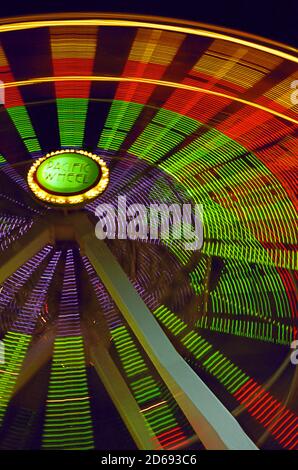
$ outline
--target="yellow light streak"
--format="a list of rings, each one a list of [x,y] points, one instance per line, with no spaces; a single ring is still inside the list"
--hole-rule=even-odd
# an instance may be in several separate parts
[[[168,403],[164,400],[160,402],[155,404],[143,409],[141,409],[141,413],[143,413],[155,408],[161,406],[163,404]]]
[[[186,34],[213,38],[214,39],[219,39],[263,51],[273,55],[276,55],[284,59],[298,63],[298,57],[283,51],[271,48],[271,47],[261,44],[254,43],[248,40],[220,33],[199,28],[157,23],[146,21],[136,21],[124,19],[107,19],[99,18],[85,19],[82,18],[78,19],[41,20],[27,21],[0,25],[0,32],[7,32],[45,27],[68,26],[76,26],[80,27],[85,26],[111,26],[140,28],[161,29],[165,31],[172,31]]]
[[[285,120],[293,123],[298,124],[298,120],[285,115],[269,108],[261,105],[258,103],[253,102],[237,97],[232,96],[228,94],[181,83],[160,80],[152,79],[129,77],[101,76],[62,76],[60,77],[42,77],[20,81],[16,81],[2,84],[0,87],[8,88],[25,86],[44,83],[52,82],[75,81],[90,81],[125,82],[130,82],[150,84],[197,92],[203,93],[224,98],[241,103],[266,112]]]
[[[48,403],[55,403],[66,402],[81,401],[85,401],[90,399],[90,397],[88,396],[85,397],[73,398],[60,399],[54,400],[50,400],[52,399],[47,400]]]

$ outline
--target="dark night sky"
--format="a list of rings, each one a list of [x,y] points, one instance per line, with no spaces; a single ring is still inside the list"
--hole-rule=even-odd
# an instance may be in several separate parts
[[[108,11],[157,15],[198,21],[236,29],[256,34],[296,46],[298,45],[298,0],[293,0],[232,0],[191,0],[150,0],[128,0],[124,1],[116,0],[39,0],[24,0],[20,1],[12,0],[2,0],[0,10],[1,17],[37,13],[76,11]]]

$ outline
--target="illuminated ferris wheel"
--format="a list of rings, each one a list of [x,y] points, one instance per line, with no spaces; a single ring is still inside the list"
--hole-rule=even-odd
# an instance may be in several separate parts
[[[295,49],[260,38],[205,25],[158,18],[105,14],[74,14],[0,20],[0,70],[4,93],[0,116],[0,333],[4,354],[0,370],[0,449],[298,449],[297,368],[291,359],[293,341],[298,339],[297,300],[297,100],[298,61]],[[95,230],[99,203],[116,206],[120,197],[125,197],[128,204],[199,204],[203,206],[204,240],[200,250],[186,250],[185,239],[97,239]]]

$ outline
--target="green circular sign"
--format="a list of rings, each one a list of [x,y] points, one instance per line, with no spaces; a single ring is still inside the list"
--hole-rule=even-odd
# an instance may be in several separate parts
[[[94,186],[101,176],[101,171],[100,167],[96,161],[83,154],[69,152],[65,152],[50,157],[43,161],[37,169],[36,176],[38,184],[46,190],[52,193],[69,195],[74,194],[78,194],[85,191]]]

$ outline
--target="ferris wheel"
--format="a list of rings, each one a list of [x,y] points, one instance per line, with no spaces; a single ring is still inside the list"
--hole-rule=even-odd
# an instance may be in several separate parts
[[[297,103],[298,58],[295,49],[242,33],[201,24],[161,18],[108,14],[61,14],[0,20],[0,76],[3,94],[0,115],[0,336],[3,353],[0,368],[0,449],[298,449],[297,368],[292,359],[298,333],[297,304]],[[198,250],[187,250],[187,236],[145,237],[98,237],[99,207],[117,209],[124,198],[127,206],[198,205],[202,207],[203,241]],[[117,227],[118,233],[132,217],[128,212]],[[113,224],[114,214],[105,219]]]

